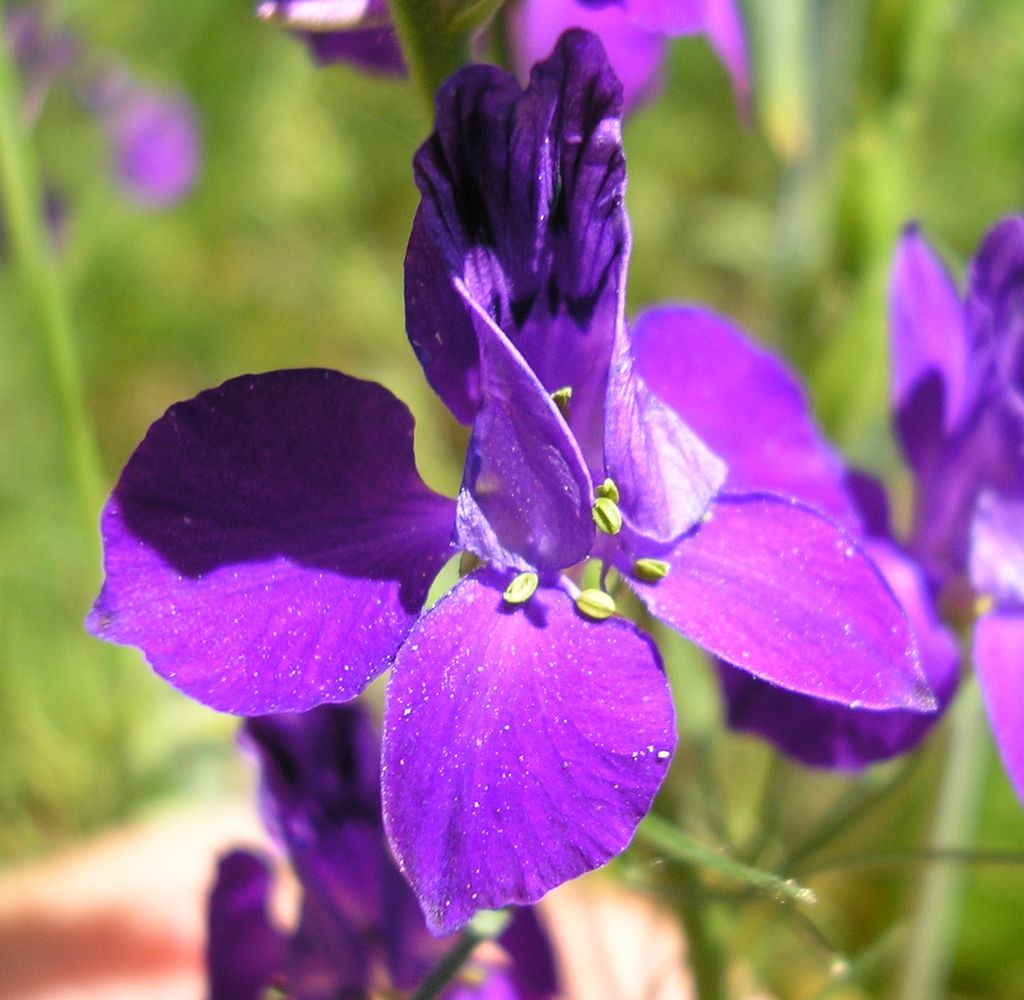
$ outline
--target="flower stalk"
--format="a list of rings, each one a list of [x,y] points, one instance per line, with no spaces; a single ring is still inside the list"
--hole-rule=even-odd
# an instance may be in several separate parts
[[[454,24],[436,0],[391,0],[389,6],[411,78],[427,105],[428,113],[432,113],[435,94],[446,79],[469,60],[468,33]]]

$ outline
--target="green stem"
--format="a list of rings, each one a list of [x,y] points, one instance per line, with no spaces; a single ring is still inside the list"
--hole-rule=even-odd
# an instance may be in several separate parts
[[[793,880],[749,866],[690,837],[659,816],[650,814],[637,830],[637,839],[677,860],[703,868],[712,870],[741,882],[781,901],[812,903],[816,901],[814,893]]]
[[[977,683],[972,677],[963,687],[953,711],[941,793],[931,838],[932,849],[937,852],[951,850],[950,845],[968,845],[975,834],[988,760],[988,746],[985,716]],[[964,875],[960,867],[941,865],[930,868],[925,877],[907,953],[901,1000],[925,1000],[946,995],[946,985],[954,954],[964,890]]]
[[[103,499],[102,480],[97,450],[92,435],[80,377],[78,357],[67,304],[55,264],[49,232],[44,219],[42,188],[28,136],[21,120],[18,77],[8,45],[0,43],[0,187],[6,218],[7,237],[47,349],[49,374],[60,423],[61,436],[82,523],[83,537],[94,551],[93,564],[100,564],[96,520]],[[5,19],[5,4],[0,0],[0,23]]]
[[[920,848],[888,852],[858,854],[832,858],[801,870],[801,875],[806,878],[825,872],[854,868],[902,866],[907,864],[982,865],[1024,867],[1024,852],[1001,850],[976,850],[968,848]]]
[[[442,13],[440,0],[391,0],[389,5],[411,78],[427,104],[428,111],[432,116],[434,98],[441,85],[448,77],[469,60],[468,35]]]
[[[456,976],[475,948],[484,941],[498,937],[508,925],[511,915],[506,911],[480,911],[473,919],[451,950],[439,960],[413,995],[409,1000],[432,1000],[441,995],[451,981]]]
[[[700,892],[700,882],[692,868],[684,868],[680,873],[678,881],[694,901],[681,904],[679,910],[686,936],[688,961],[694,977],[696,1000],[724,1000],[726,984],[725,980],[726,962],[720,943],[714,934],[709,921],[709,901]]]

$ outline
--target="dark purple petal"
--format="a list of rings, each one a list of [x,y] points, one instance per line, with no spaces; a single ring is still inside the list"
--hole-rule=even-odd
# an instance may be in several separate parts
[[[1024,648],[1024,612],[1019,607],[1012,611],[995,611],[980,617],[975,627],[974,642],[974,661],[995,739],[1006,771],[1019,797],[1024,801],[1024,684],[1022,680],[1022,652]]]
[[[912,635],[904,613],[875,566],[848,534],[816,512],[776,497],[749,494],[720,496],[712,505],[709,518],[664,557],[672,567],[667,577],[656,584],[633,583],[652,613],[721,658],[761,678],[794,691],[855,707],[930,710],[936,705],[919,665]]]
[[[589,5],[572,0],[533,0],[511,5],[507,17],[514,69],[521,79],[527,79],[533,66],[548,56],[564,31],[571,28],[585,28],[600,37],[612,67],[623,85],[623,106],[626,111],[655,96],[660,87],[661,67],[665,53],[665,42],[661,36],[637,24],[619,4]]]
[[[985,237],[973,261],[969,272],[967,306],[971,337],[970,377],[983,388],[994,381],[994,391],[1004,396],[1003,406],[1009,404],[1014,410],[1018,427],[1024,420],[1024,216],[1011,216],[1000,221]]]
[[[169,205],[185,196],[192,188],[198,173],[200,157],[200,143],[195,112],[187,98],[137,86],[123,103],[109,113],[107,123],[114,151],[117,177],[127,195],[143,205],[156,208]]]
[[[774,355],[754,345],[748,337],[721,316],[699,307],[666,306],[645,310],[633,324],[632,341],[637,371],[647,383],[728,465],[726,488],[731,492],[766,491],[797,498],[855,531],[860,520],[845,489],[845,466],[815,426],[805,394],[796,377]]]
[[[925,676],[936,696],[938,711],[932,714],[905,710],[876,711],[851,708],[777,687],[719,660],[719,670],[725,695],[728,724],[735,729],[759,735],[795,759],[809,766],[854,769],[904,753],[921,741],[948,705],[956,688],[958,657],[954,636],[939,622],[923,579],[915,564],[886,542],[866,542],[866,550],[882,572],[902,604],[915,633]]]
[[[513,342],[548,393],[571,385],[570,424],[593,471],[600,463],[601,420],[610,352],[621,313],[629,234],[623,203],[625,173],[620,131],[621,89],[596,38],[581,32],[567,33],[550,59],[536,67],[525,93],[513,78],[491,67],[472,66],[455,75],[437,95],[437,130],[416,155],[416,179],[423,196],[417,221],[420,231],[410,248],[407,317],[408,334],[431,382],[458,415],[475,407],[472,375],[458,376],[459,368],[474,359],[465,324],[446,293],[424,294],[424,277],[445,273],[466,300],[463,313],[478,305]],[[418,262],[417,256],[433,254],[441,261]],[[456,335],[445,332],[454,323]]]
[[[623,327],[618,335],[609,381],[605,417],[604,455],[607,473],[616,482],[620,495],[620,506],[629,532],[659,547],[670,544],[699,520],[726,478],[726,466],[672,410],[652,394],[642,379],[635,374],[628,339]]]
[[[971,529],[971,544],[969,569],[971,582],[976,591],[995,600],[997,604],[1024,605],[1024,496],[1004,497],[990,491],[985,491],[979,496]],[[1020,485],[1024,491],[1024,480]],[[1024,646],[1021,651],[1024,658]]]
[[[498,940],[511,959],[512,965],[508,973],[515,987],[514,997],[518,1000],[547,1000],[558,992],[559,985],[555,959],[548,936],[533,908],[524,908],[516,911],[508,927]]]
[[[271,874],[265,862],[255,855],[245,851],[234,851],[220,859],[215,883],[208,902],[206,961],[210,1000],[263,1000],[267,986],[279,981],[284,968],[284,937],[269,920],[268,909]]]
[[[415,472],[412,415],[382,387],[324,370],[300,370],[241,377],[175,406],[153,426],[128,463],[103,514],[107,580],[86,624],[97,637],[140,647],[155,670],[186,693],[217,709],[244,714],[299,710],[324,702],[348,700],[385,669],[421,607],[431,582],[449,555],[454,503],[427,490]]]
[[[889,307],[892,348],[892,393],[903,450],[914,469],[921,472],[943,438],[960,425],[969,404],[966,375],[968,346],[963,307],[950,276],[918,228],[912,225],[905,230],[895,256],[890,280]]]
[[[592,516],[593,486],[579,449],[554,403],[507,338],[474,306],[481,360],[480,372],[483,402],[475,418],[467,452],[462,488],[458,499],[456,536],[459,544],[497,566],[557,571],[583,560],[592,550],[595,532]]]
[[[499,590],[473,575],[464,580],[418,623],[401,649],[389,684],[385,720],[383,787],[385,822],[398,862],[419,897],[431,929],[438,934],[460,927],[479,909],[534,902],[554,886],[606,862],[625,847],[663,779],[675,742],[674,709],[656,650],[631,624],[614,618],[600,624],[581,618],[564,592],[541,588],[523,607],[504,604]]]
[[[390,27],[378,27],[329,32],[306,32],[302,33],[316,61],[322,64],[331,64],[341,62],[354,66],[366,72],[386,75],[401,76],[407,72],[400,44],[394,29]]]

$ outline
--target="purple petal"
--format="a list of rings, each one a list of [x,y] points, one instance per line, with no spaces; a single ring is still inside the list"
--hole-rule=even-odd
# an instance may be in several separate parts
[[[581,618],[564,592],[541,588],[522,608],[505,605],[498,590],[472,576],[464,580],[418,623],[400,652],[389,686],[385,719],[383,787],[385,822],[398,862],[419,897],[431,929],[439,934],[462,926],[476,910],[532,902],[559,883],[601,865],[625,847],[662,781],[675,743],[674,709],[656,650],[631,624],[614,618],[600,624]]]
[[[549,939],[534,909],[524,908],[516,911],[508,927],[498,940],[513,963],[508,973],[515,987],[514,997],[518,1000],[547,1000],[560,991],[555,959]]]
[[[726,478],[726,466],[670,408],[650,392],[643,380],[634,373],[628,340],[623,326],[619,333],[608,386],[605,419],[605,462],[608,475],[616,482],[620,495],[620,506],[630,535],[638,535],[657,546],[667,546],[698,522]]]
[[[279,980],[284,968],[284,938],[269,921],[268,908],[271,874],[265,862],[255,855],[245,851],[235,851],[220,859],[215,883],[209,899],[206,960],[210,1000],[261,1000],[268,986]]]
[[[730,75],[737,104],[743,117],[749,117],[751,111],[752,93],[751,69],[744,24],[740,6],[733,0],[707,0],[707,9],[704,31],[711,45]]]
[[[617,4],[589,5],[573,0],[534,0],[512,5],[507,15],[514,69],[521,79],[527,79],[533,66],[548,56],[565,30],[572,28],[586,29],[596,34],[604,46],[610,64],[623,85],[623,108],[627,111],[656,95],[661,85],[661,68],[665,53],[665,43],[660,35],[639,25],[626,10]]]
[[[990,491],[985,491],[979,496],[971,528],[971,543],[969,567],[971,583],[979,593],[993,598],[997,604],[1024,604],[1024,496],[1004,497]]]
[[[107,580],[86,625],[97,637],[140,647],[156,670],[190,696],[220,710],[246,714],[300,710],[325,701],[347,701],[390,665],[392,655],[421,608],[431,582],[449,555],[454,504],[425,488],[415,471],[412,422],[407,409],[382,387],[324,370],[300,370],[237,378],[174,407],[152,427],[126,467],[103,514]]]
[[[619,0],[632,20],[651,31],[670,36],[692,34],[700,31],[704,27],[712,5],[710,0]]]
[[[593,547],[595,528],[591,513],[594,488],[579,449],[554,403],[515,349],[491,321],[474,308],[481,356],[480,372],[483,404],[475,417],[457,509],[456,536],[459,544],[499,567],[533,568],[556,571],[585,559]]]
[[[1008,398],[1015,410],[1018,424],[1024,419],[1024,286],[1024,216],[1012,216],[1001,220],[985,237],[972,263],[969,274],[967,306],[972,338],[969,375],[981,388],[990,385],[995,375],[995,390]]]
[[[904,417],[898,421],[904,450],[914,469],[920,468],[927,453],[935,447],[934,443],[956,428],[965,415],[967,403],[967,336],[962,305],[952,280],[927,241],[916,226],[909,226],[904,233],[897,250],[890,281],[890,322],[892,342],[892,392],[897,415],[912,410],[912,420]]]
[[[353,66],[365,72],[394,76],[404,76],[407,71],[400,44],[394,28],[381,27],[329,32],[306,32],[302,33],[316,61],[324,65],[342,62]]]
[[[974,661],[998,749],[1007,773],[1019,797],[1024,801],[1024,690],[1021,653],[1024,648],[1024,614],[1018,609],[1014,611],[997,611],[981,616],[975,626],[974,643]]]
[[[652,613],[731,664],[787,689],[855,707],[930,710],[936,706],[919,664],[911,632],[903,612],[878,570],[849,535],[817,513],[776,497],[748,494],[719,497],[711,507],[709,518],[664,557],[672,567],[667,577],[656,584],[633,583]]]
[[[408,261],[407,323],[409,335],[432,384],[457,414],[471,412],[480,401],[473,393],[473,375],[459,371],[475,357],[461,313],[477,306],[508,336],[549,393],[571,385],[570,424],[593,470],[600,464],[601,419],[610,352],[621,313],[629,234],[623,203],[625,176],[620,129],[621,91],[596,38],[577,31],[564,36],[552,57],[536,68],[525,93],[511,77],[491,67],[469,67],[453,77],[438,94],[436,132],[416,155],[416,178],[423,197]],[[445,273],[467,302],[457,311],[447,291],[431,294],[427,283]],[[417,259],[434,254],[441,262]]]
[[[143,205],[156,208],[169,205],[185,196],[191,189],[197,177],[200,158],[200,145],[197,120],[193,107],[184,96],[163,93],[152,89],[137,87],[126,100],[109,114],[107,123],[115,155],[117,177],[127,195]]]
[[[951,700],[957,683],[958,652],[953,635],[940,623],[917,565],[886,542],[869,542],[865,547],[900,600],[915,632],[926,678],[936,696],[938,711],[932,714],[905,710],[876,711],[851,708],[777,687],[719,661],[730,727],[762,736],[804,765],[855,770],[908,751],[924,738]]]
[[[719,315],[698,307],[668,306],[645,310],[633,324],[632,341],[637,370],[653,391],[677,413],[729,465],[726,486],[730,492],[769,491],[798,499],[854,530],[860,523],[845,487],[845,469],[839,457],[825,441],[813,422],[807,399],[796,377],[772,354],[755,346],[743,333]]]

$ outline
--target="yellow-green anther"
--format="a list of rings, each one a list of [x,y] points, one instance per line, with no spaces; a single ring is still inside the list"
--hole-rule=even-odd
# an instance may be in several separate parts
[[[603,620],[608,618],[616,612],[616,605],[614,599],[604,591],[592,588],[581,590],[575,601],[576,607],[585,615],[596,620]]]
[[[603,483],[596,486],[595,491],[595,495],[599,498],[606,498],[617,504],[620,499],[619,491],[614,481],[610,478],[606,478]]]
[[[596,525],[602,531],[610,535],[616,535],[620,532],[622,525],[622,518],[621,513],[616,503],[608,497],[598,497],[592,508],[592,515]]]
[[[670,565],[667,561],[651,558],[643,558],[635,561],[633,565],[633,574],[640,580],[653,583],[661,580],[667,575],[670,569]]]
[[[565,386],[554,391],[551,395],[552,400],[555,404],[565,419],[568,419],[569,413],[569,403],[572,397],[573,391],[571,386]]]
[[[519,574],[508,584],[503,595],[505,601],[510,604],[516,605],[525,603],[534,593],[538,586],[538,577],[536,573],[527,571]]]

